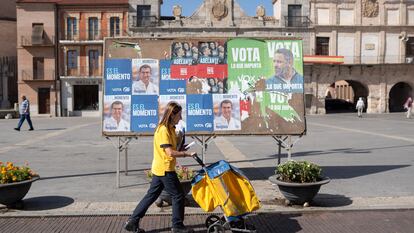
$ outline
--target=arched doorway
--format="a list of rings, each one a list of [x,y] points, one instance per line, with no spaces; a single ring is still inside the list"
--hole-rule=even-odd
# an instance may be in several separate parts
[[[358,99],[362,97],[365,103],[365,107],[364,111],[366,111],[367,105],[367,96],[369,95],[368,88],[363,84],[357,81],[351,80],[340,80],[333,83],[328,87],[325,96],[325,107],[326,113],[334,113],[355,112],[355,106]]]
[[[403,82],[399,82],[394,85],[391,89],[389,95],[389,112],[404,112],[405,110],[403,106],[408,97],[410,96],[412,97],[413,92],[413,88],[407,83]]]

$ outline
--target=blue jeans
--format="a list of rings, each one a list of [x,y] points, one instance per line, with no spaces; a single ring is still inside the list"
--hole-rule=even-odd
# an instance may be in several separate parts
[[[172,199],[172,227],[179,227],[183,226],[184,214],[185,196],[177,176],[176,172],[166,172],[164,176],[157,176],[153,175],[150,187],[143,199],[139,203],[131,215],[131,219],[137,220],[144,217],[145,214],[148,209],[157,199],[161,193],[164,188],[166,192],[170,194]]]
[[[27,121],[29,125],[30,129],[33,129],[32,120],[31,122],[30,114],[20,114],[20,118],[17,128],[20,129],[25,119],[27,119]]]

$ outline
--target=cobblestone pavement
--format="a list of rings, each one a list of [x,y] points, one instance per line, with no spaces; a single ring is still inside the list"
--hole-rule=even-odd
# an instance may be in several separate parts
[[[344,233],[353,233],[357,232],[370,233],[406,233],[413,232],[414,222],[414,210],[374,210],[372,211],[353,211],[319,212],[299,213],[259,213],[248,218],[249,222],[256,226],[257,232],[266,233],[291,233],[295,232],[318,233],[333,233],[337,232]],[[35,233],[39,232],[43,233],[54,232],[65,233],[74,232],[78,233],[109,232],[126,232],[122,229],[122,225],[128,216],[117,215],[95,216],[84,216],[17,217],[0,217],[0,232],[9,233]],[[164,232],[170,232],[171,215],[151,215],[145,217],[141,222],[141,227],[145,229],[147,233]],[[185,223],[197,232],[206,232],[205,221],[208,216],[207,214],[192,214],[186,216]]]

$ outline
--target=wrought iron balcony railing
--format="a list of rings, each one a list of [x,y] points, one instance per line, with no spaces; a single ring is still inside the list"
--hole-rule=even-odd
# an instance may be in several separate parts
[[[71,68],[67,67],[61,70],[60,75],[61,76],[83,76],[81,77],[88,76],[102,76],[102,71],[99,67],[87,66],[76,66],[78,67]]]
[[[79,41],[88,41],[103,40],[103,38],[108,37],[117,37],[126,36],[127,34],[126,30],[102,30],[98,31],[90,30],[77,30],[75,31],[68,31],[62,32],[60,36],[60,40]]]
[[[21,45],[24,46],[51,46],[55,45],[55,37],[53,36],[49,37],[47,36],[39,37],[31,35],[27,36],[21,36]]]
[[[133,24],[130,26],[137,27],[154,27],[159,26],[159,19],[155,16],[144,16],[136,17],[138,16],[133,16]]]
[[[285,21],[285,27],[307,27],[311,26],[311,20],[306,16],[286,16],[284,17]]]
[[[26,70],[22,70],[21,73],[22,77],[21,75],[23,81],[41,81],[54,80],[55,78],[55,70],[34,70],[28,69]]]

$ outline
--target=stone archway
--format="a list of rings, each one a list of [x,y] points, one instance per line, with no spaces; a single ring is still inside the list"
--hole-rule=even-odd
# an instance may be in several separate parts
[[[326,113],[335,113],[354,112],[356,103],[359,97],[362,97],[364,101],[366,106],[364,111],[366,111],[367,105],[367,98],[369,94],[368,88],[365,85],[358,81],[350,80],[339,80],[329,86],[326,91],[325,98],[325,107]]]
[[[389,99],[388,103],[389,108],[389,112],[404,112],[405,110],[403,106],[405,102],[409,96],[413,97],[413,89],[410,84],[409,84],[405,82],[398,82],[392,87],[389,93]]]

